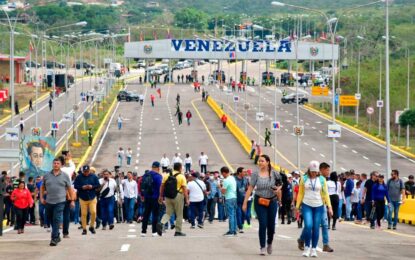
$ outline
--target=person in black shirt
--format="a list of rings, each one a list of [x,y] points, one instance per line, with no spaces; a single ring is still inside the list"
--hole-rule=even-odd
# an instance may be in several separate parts
[[[374,218],[370,220],[370,217],[372,209],[372,199],[371,197],[373,184],[374,185],[377,181],[379,173],[375,171],[370,173],[371,178],[370,179],[366,181],[363,191],[362,195],[362,199],[361,203],[365,205],[364,206],[366,211],[366,221],[370,221],[371,225],[371,228],[374,229],[375,227],[374,222]]]
[[[415,194],[415,186],[414,177],[413,175],[409,175],[408,180],[409,181],[405,182],[405,189],[406,195],[412,195],[412,198],[414,198]]]
[[[32,195],[32,198],[34,202],[35,200],[36,186],[34,182],[34,178],[32,176],[27,180],[29,181],[27,185],[27,189],[29,190]],[[35,207],[30,207],[29,210],[28,215],[30,224],[35,225]]]

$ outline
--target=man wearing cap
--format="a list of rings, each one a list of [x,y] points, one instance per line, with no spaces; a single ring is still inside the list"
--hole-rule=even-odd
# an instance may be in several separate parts
[[[96,175],[90,173],[90,166],[86,165],[82,167],[82,174],[77,176],[74,182],[74,186],[77,191],[77,194],[80,202],[81,210],[81,218],[82,226],[83,230],[82,235],[86,235],[87,233],[86,227],[87,223],[87,214],[89,210],[90,216],[90,225],[89,229],[92,234],[95,234],[96,209],[97,204],[96,191],[101,186],[98,179]]]
[[[151,171],[147,172],[143,177],[141,185],[141,193],[144,199],[144,214],[142,224],[142,229],[141,236],[145,236],[147,231],[147,227],[150,214],[152,215],[152,235],[157,237],[157,225],[159,217],[159,207],[158,200],[160,192],[160,188],[162,181],[163,177],[160,173],[160,163],[157,161],[153,162]],[[151,178],[150,181],[147,181],[146,178]],[[146,185],[150,185],[153,187],[146,187]]]
[[[198,172],[192,172],[191,175],[190,180],[187,186],[187,190],[189,198],[190,204],[190,218],[191,228],[194,229],[195,227],[195,219],[197,214],[198,227],[203,228],[204,199],[206,191],[206,186],[203,181],[199,180],[199,176],[200,176]]]

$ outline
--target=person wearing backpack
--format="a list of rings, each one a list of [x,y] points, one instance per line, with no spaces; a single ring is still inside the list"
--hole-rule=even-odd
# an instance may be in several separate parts
[[[109,229],[112,230],[114,227],[114,206],[115,202],[114,195],[117,188],[116,181],[112,178],[110,170],[103,170],[103,178],[99,179],[99,182],[101,186],[100,191],[100,198],[99,202],[101,210],[102,222],[102,230],[106,230],[107,223],[109,225]]]
[[[176,217],[175,230],[176,230],[174,236],[187,236],[182,232],[183,212],[184,202],[189,206],[189,201],[188,196],[186,190],[187,182],[185,177],[182,173],[182,163],[174,163],[173,169],[173,173],[167,174],[163,176],[162,184],[160,189],[159,200],[160,205],[163,201],[163,197],[165,197],[166,212],[163,216],[161,220],[157,225],[157,234],[162,237],[163,229],[164,225],[168,222],[172,214],[174,213]]]
[[[163,178],[160,172],[160,163],[156,160],[152,165],[152,169],[143,175],[142,178],[140,188],[140,192],[144,201],[144,215],[142,223],[142,229],[141,236],[144,237],[146,236],[148,221],[151,213],[152,216],[152,235],[153,237],[157,236],[157,225],[159,217],[159,206],[158,201],[161,183]]]
[[[391,175],[391,179],[388,180],[387,184],[388,192],[390,199],[388,214],[388,229],[391,229],[393,224],[393,229],[396,230],[398,219],[399,208],[401,203],[404,203],[405,199],[405,190],[403,182],[399,177],[399,171],[395,169],[396,170],[392,170]],[[392,212],[393,214],[393,219],[392,216]]]

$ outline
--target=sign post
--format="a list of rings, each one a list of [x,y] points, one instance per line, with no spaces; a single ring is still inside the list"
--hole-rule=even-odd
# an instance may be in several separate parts
[[[358,106],[359,102],[359,101],[355,96],[351,95],[340,95],[339,102],[340,100],[340,106],[347,106],[354,107]]]
[[[293,127],[293,131],[296,136],[303,136],[304,134],[304,126],[302,125],[294,125]]]
[[[256,115],[256,121],[260,122],[258,121],[264,121],[264,112],[257,112]]]
[[[369,120],[368,129],[370,133],[371,123],[371,119],[372,115],[374,112],[374,108],[372,107],[367,107],[366,111],[369,117]]]
[[[340,138],[341,136],[341,126],[336,124],[329,124],[328,127],[328,137],[331,138]]]
[[[275,121],[271,122],[271,129],[274,131],[280,131],[281,127],[280,122],[278,121]]]

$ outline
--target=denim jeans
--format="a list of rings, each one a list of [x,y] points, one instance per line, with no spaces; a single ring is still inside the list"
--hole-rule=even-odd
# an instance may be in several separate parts
[[[62,203],[52,204],[46,204],[46,208],[48,219],[50,222],[52,227],[51,238],[51,239],[55,240],[59,238],[60,234],[59,229],[60,224],[63,220],[63,212],[65,205],[66,202],[60,202]]]
[[[226,199],[225,203],[228,214],[229,220],[228,218],[229,228],[229,232],[234,233],[236,233],[236,206],[237,208],[236,198],[234,199]]]
[[[209,198],[207,203],[207,207],[209,218],[209,222],[212,222],[214,219],[216,208],[217,202],[217,198]]]
[[[249,226],[251,223],[251,212],[253,200],[248,200],[247,205],[247,211],[246,211],[244,220],[246,220],[246,221]]]
[[[323,211],[321,221],[322,233],[323,245],[328,245],[329,243],[328,220],[327,207],[325,206],[323,206]]]
[[[259,197],[255,195],[254,202],[255,212],[256,212],[259,224],[259,232],[258,230],[259,237],[260,247],[265,249],[266,244],[272,244],[275,232],[275,223],[278,205],[275,199],[271,201],[269,206],[267,207],[259,205],[258,202]]]
[[[122,127],[122,123],[120,122],[116,123],[118,124],[118,128],[120,131]]]
[[[128,156],[126,157],[127,161],[127,165],[131,165],[131,156]]]
[[[305,204],[302,204],[302,214],[304,221],[303,239],[304,239],[306,247],[310,247],[310,243],[312,248],[316,248],[318,243],[319,237],[319,231],[320,225],[322,221],[322,215],[324,211],[324,206],[315,207],[311,207]]]
[[[188,173],[191,171],[191,164],[190,163],[186,163],[185,166],[185,172]]]
[[[122,161],[123,161],[121,156],[116,157],[118,158],[118,166],[122,167]]]
[[[197,214],[197,221],[199,225],[203,225],[203,217],[204,201],[199,201],[201,202],[190,202],[190,222],[192,226],[195,226],[195,222],[196,216]]]
[[[225,214],[224,204],[223,202],[219,202],[217,203],[218,213],[218,220],[222,220],[222,221],[226,219]],[[222,199],[223,201],[223,198]]]
[[[77,200],[75,201],[74,214],[74,223],[76,224],[80,223],[80,207],[79,200]]]
[[[347,197],[346,198],[346,220],[350,220],[351,218],[352,205],[351,200],[351,196]]]
[[[128,221],[132,221],[134,212],[135,198],[129,198],[125,197],[124,199],[124,203],[126,212],[126,217],[124,218]]]
[[[66,201],[65,204],[63,212],[63,235],[68,235],[69,233],[70,215],[70,201]]]
[[[342,218],[343,216],[343,207],[344,199],[339,199],[338,212],[338,218]]]
[[[390,201],[389,203],[390,207],[389,208],[388,221],[388,225],[392,225],[392,223],[394,227],[396,227],[398,220],[398,215],[399,211],[400,203],[399,201]],[[393,217],[393,223],[392,220],[392,212],[394,216]]]
[[[114,196],[110,196],[112,197],[101,198],[100,201],[99,200],[101,211],[100,209],[102,222],[103,227],[105,227],[108,223],[108,225],[112,225],[114,222],[114,205],[115,201]]]
[[[39,218],[42,224],[45,225],[49,226],[50,224],[48,220],[46,208],[46,205],[43,204],[39,202],[38,209],[39,207]]]
[[[240,202],[237,202],[236,214],[237,224],[238,229],[242,230],[243,228],[243,224],[245,217],[245,213],[242,209],[242,207],[243,201],[238,201]]]
[[[142,224],[142,233],[146,233],[147,232],[147,228],[150,217],[150,215],[152,216],[151,220],[152,226],[152,233],[156,233],[156,228],[157,224],[159,221],[159,211],[160,207],[158,203],[158,199],[148,198],[147,197],[144,201],[144,214]]]

